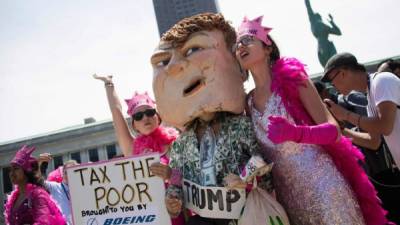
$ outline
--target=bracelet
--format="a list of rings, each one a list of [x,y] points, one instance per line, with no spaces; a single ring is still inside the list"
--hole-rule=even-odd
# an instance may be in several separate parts
[[[357,120],[357,127],[360,128],[361,115],[360,114]]]
[[[106,82],[105,85],[107,87],[114,87],[114,84],[111,82]]]

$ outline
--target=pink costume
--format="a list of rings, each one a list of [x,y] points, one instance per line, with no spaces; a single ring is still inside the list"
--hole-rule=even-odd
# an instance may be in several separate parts
[[[277,116],[282,117],[294,124],[307,127],[315,125],[300,100],[298,89],[308,79],[303,64],[294,58],[280,58],[272,67],[273,79],[271,89],[271,95],[267,101],[264,109],[261,113],[253,107],[253,100],[250,93],[248,103],[257,137],[264,148],[266,157],[274,162],[273,175],[273,180],[278,199],[287,211],[292,224],[298,225],[315,224],[323,225],[328,224],[353,224],[382,225],[387,223],[385,212],[381,207],[375,191],[368,178],[356,161],[364,159],[362,155],[351,143],[349,139],[342,137],[337,143],[327,144],[317,141],[312,144],[297,143],[292,141],[286,141],[277,145],[268,138],[268,125],[272,122],[277,122],[275,117],[270,121],[271,116]],[[240,29],[245,29],[244,35],[257,36],[257,31],[264,30],[261,24],[262,16],[252,21],[245,19]],[[306,139],[316,141],[315,137],[304,138],[296,134],[292,136],[299,141]],[[332,134],[332,131],[328,124],[323,124],[321,128]],[[326,145],[318,145],[314,143],[324,144]],[[275,136],[272,133],[269,137]]]
[[[27,182],[25,189],[25,198],[19,206],[13,207],[19,195],[19,191],[18,186],[10,195],[5,206],[5,217],[7,225],[23,225],[27,224],[34,225],[65,225],[66,223],[58,208],[47,191],[43,188]],[[30,172],[32,171],[32,164],[37,163],[36,159],[31,156],[31,153],[36,149],[33,147],[23,146],[17,153],[11,163],[12,164],[19,166],[25,171]]]
[[[151,133],[147,135],[143,135],[141,134],[137,137],[133,139],[133,150],[132,155],[138,155],[143,154],[149,152],[157,152],[161,154],[160,162],[165,165],[168,165],[169,159],[166,146],[169,146],[178,136],[178,132],[174,129],[165,127],[160,125]],[[140,106],[147,105],[155,109],[155,104],[153,100],[149,97],[147,93],[141,94],[135,93],[133,97],[129,100],[125,100],[128,106],[128,110],[127,113],[132,116],[134,113],[136,108]],[[181,179],[180,172],[173,170],[171,176],[170,182],[176,183],[180,183]],[[173,225],[184,225],[184,218],[182,213],[181,215],[175,218],[171,219]]]
[[[169,164],[169,159],[166,153],[166,149],[165,147],[170,145],[177,137],[178,133],[175,129],[171,128],[164,127],[160,125],[151,133],[147,135],[143,135],[141,134],[133,140],[133,155],[138,155],[143,154],[147,152],[156,152],[160,153],[161,157],[161,163],[167,165]],[[127,99],[124,101],[128,104],[128,109],[127,113],[131,116],[135,113],[135,111],[138,107],[146,105],[152,108],[156,108],[155,103],[148,95],[146,91],[144,94],[138,94],[136,91],[134,95],[131,99]]]
[[[156,152],[160,153],[161,157],[161,163],[168,166],[169,159],[166,153],[167,149],[164,147],[171,144],[178,136],[176,129],[164,127],[160,125],[153,132],[148,135],[140,135],[133,140],[133,155],[137,155],[142,154],[148,152]]]
[[[264,147],[266,156],[274,162],[273,177],[278,199],[284,206],[293,224],[366,224],[370,225],[385,224],[384,212],[379,205],[379,201],[374,190],[365,173],[357,163],[357,160],[364,158],[351,143],[349,139],[342,137],[338,143],[322,146],[311,144],[296,143],[291,141],[280,144],[274,144],[267,136],[267,129],[270,116],[280,116],[296,124],[303,125],[313,125],[312,120],[302,105],[298,96],[298,86],[307,79],[305,73],[303,65],[295,59],[282,59],[278,60],[273,68],[273,75],[272,94],[268,100],[263,112],[258,112],[253,106],[251,95],[249,99],[249,104],[257,136]]]
[[[18,197],[19,193],[18,187],[12,192],[5,206],[5,212],[6,224],[11,225],[22,225],[26,224],[37,225],[66,225],[65,220],[61,214],[59,210],[47,191],[41,187],[31,184],[27,184],[26,189],[26,198],[17,208],[13,208],[14,204]]]

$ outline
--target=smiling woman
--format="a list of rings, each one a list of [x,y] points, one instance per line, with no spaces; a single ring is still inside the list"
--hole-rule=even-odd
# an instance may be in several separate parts
[[[244,18],[238,32],[240,34],[237,43],[236,56],[243,68],[250,71],[255,83],[255,88],[249,93],[248,100],[249,111],[258,140],[263,146],[265,156],[274,162],[273,177],[277,198],[287,211],[290,218],[291,223],[299,225],[314,224],[351,224],[356,225],[365,224],[369,225],[386,224],[386,220],[375,191],[367,176],[357,161],[363,158],[359,150],[354,147],[350,140],[342,137],[336,126],[336,122],[323,103],[307,75],[304,64],[294,58],[280,58],[278,49],[268,33],[271,29],[262,26],[262,15],[252,20]],[[249,36],[253,36],[253,40],[247,40]]]

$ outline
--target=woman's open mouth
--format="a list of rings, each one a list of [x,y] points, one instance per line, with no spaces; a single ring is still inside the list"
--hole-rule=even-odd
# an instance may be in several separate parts
[[[242,58],[242,59],[250,54],[246,51],[242,51],[241,53],[240,51],[240,58]]]
[[[204,86],[205,86],[205,82],[204,79],[200,79],[196,80],[192,83],[186,88],[185,88],[183,92],[183,96],[186,97],[192,95],[198,91]]]

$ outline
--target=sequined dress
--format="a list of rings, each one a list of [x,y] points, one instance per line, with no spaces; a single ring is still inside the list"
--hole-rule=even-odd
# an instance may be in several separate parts
[[[284,117],[293,122],[293,118],[290,116],[285,108],[279,95],[273,93],[267,102],[263,113],[261,113],[254,108],[252,102],[252,97],[250,96],[248,102],[257,138],[262,146],[264,151],[265,156],[274,162],[273,175],[273,180],[278,200],[283,205],[287,212],[290,219],[291,225],[356,225],[365,224],[358,202],[350,187],[336,167],[331,158],[320,146],[307,144],[300,144],[292,142],[287,142],[275,145],[267,137],[267,127],[269,122],[268,117],[271,115],[278,115]]]

